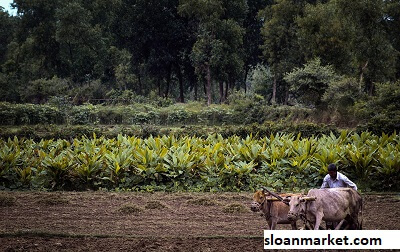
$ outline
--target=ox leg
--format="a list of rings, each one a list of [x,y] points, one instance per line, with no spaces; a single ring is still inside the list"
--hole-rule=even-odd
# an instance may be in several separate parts
[[[276,229],[277,221],[275,218],[271,218],[270,221],[270,226],[271,230],[275,230]]]
[[[344,219],[336,226],[335,230],[339,230],[343,223],[344,223],[345,219]]]
[[[348,223],[348,228],[352,230],[356,230],[359,229],[359,224],[357,216],[353,217],[355,216],[348,216],[347,215],[346,220]]]
[[[291,224],[292,230],[297,230],[297,228],[296,221],[292,221]]]
[[[317,213],[315,217],[316,217],[315,219],[315,223],[314,230],[319,230],[320,225],[323,217],[323,214],[321,213]]]
[[[272,224],[270,219],[267,219],[267,224],[268,224],[266,228],[267,230],[271,230],[271,226]]]

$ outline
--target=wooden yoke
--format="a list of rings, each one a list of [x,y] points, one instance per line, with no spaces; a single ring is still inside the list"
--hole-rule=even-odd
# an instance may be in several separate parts
[[[266,191],[270,194],[275,197],[279,200],[283,202],[284,204],[289,205],[289,203],[285,201],[284,200],[282,197],[277,194],[270,191],[265,187],[263,186],[260,187],[265,191]]]

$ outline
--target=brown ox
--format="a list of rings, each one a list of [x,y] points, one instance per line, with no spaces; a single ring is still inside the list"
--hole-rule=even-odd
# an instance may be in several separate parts
[[[362,229],[362,221],[358,221],[359,214],[360,212],[362,217],[362,199],[360,194],[352,188],[326,188],[324,189],[311,189],[306,196],[292,196],[289,203],[290,208],[287,219],[294,220],[300,217],[301,219],[309,221],[314,224],[314,229],[318,231],[322,220],[329,222],[340,222],[336,229],[339,229],[345,219],[352,229]]]
[[[256,212],[261,211],[265,217],[268,224],[269,229],[275,230],[277,224],[291,224],[293,230],[297,229],[296,220],[292,221],[288,220],[288,216],[289,206],[267,193],[263,191],[256,191],[253,196],[253,201],[251,204],[251,211]],[[296,195],[297,194],[278,194],[283,198]]]

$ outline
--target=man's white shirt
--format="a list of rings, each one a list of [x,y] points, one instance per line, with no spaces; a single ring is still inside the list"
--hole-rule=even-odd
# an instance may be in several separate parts
[[[345,187],[349,187],[354,189],[357,190],[357,186],[343,174],[339,172],[337,172],[337,174],[336,179],[333,180],[329,174],[325,176],[322,184],[321,189],[324,188],[330,188]]]

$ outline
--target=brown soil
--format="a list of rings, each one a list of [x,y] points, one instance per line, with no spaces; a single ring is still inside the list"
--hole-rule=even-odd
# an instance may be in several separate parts
[[[263,251],[263,230],[267,226],[264,218],[258,213],[253,213],[249,209],[252,197],[252,193],[122,193],[100,192],[0,192],[0,251]],[[388,195],[365,195],[364,216],[363,229],[400,229],[400,197],[398,193]],[[280,225],[278,229],[289,229],[291,225]]]

